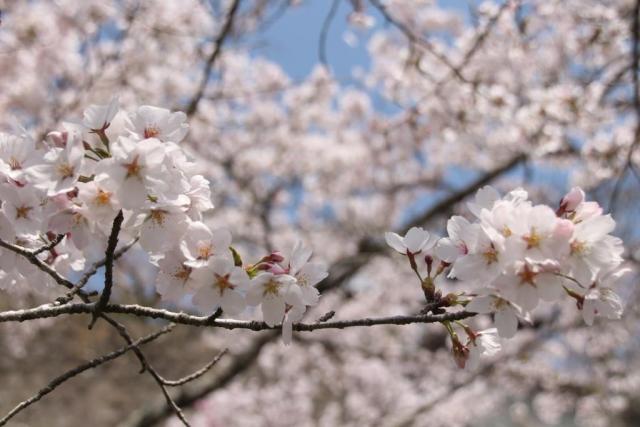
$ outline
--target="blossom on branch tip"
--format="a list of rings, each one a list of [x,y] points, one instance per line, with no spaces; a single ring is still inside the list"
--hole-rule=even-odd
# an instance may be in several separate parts
[[[98,105],[90,105],[84,112],[83,126],[95,132],[98,131],[103,131],[108,128],[119,109],[119,103],[117,98],[113,98],[108,104]]]
[[[182,112],[172,112],[166,109],[150,106],[141,106],[131,115],[127,124],[127,128],[134,137],[141,139],[155,138],[161,141],[171,141],[177,143],[181,141],[187,134],[189,127],[185,121],[187,116]]]
[[[385,239],[387,244],[396,251],[404,255],[414,255],[420,253],[421,251],[431,249],[436,244],[437,240],[432,238],[431,237],[430,233],[419,227],[412,227],[405,235],[403,238],[396,233],[390,232],[385,233]]]

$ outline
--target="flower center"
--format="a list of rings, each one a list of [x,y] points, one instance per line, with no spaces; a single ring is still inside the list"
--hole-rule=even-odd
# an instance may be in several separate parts
[[[28,219],[29,212],[34,208],[30,206],[23,206],[25,205],[16,208],[16,219],[21,219],[19,218]]]
[[[527,241],[527,249],[538,248],[539,248],[542,239],[540,235],[537,233],[535,228],[531,228],[531,233],[527,236],[523,236],[522,238],[526,243]]]
[[[575,240],[570,243],[570,247],[571,255],[579,255],[583,254],[586,248],[585,246],[586,246],[584,242],[581,242],[577,240]]]
[[[144,139],[151,138],[158,136],[160,134],[160,130],[157,127],[153,126],[149,126],[144,129]]]
[[[21,164],[16,158],[12,156],[9,160],[8,165],[10,166],[11,170],[18,170],[22,169]]]
[[[151,220],[157,225],[161,226],[164,225],[167,213],[166,211],[158,209],[153,209],[155,210],[151,210],[150,215]]]
[[[132,161],[130,162],[132,163],[127,163],[123,164],[123,166],[126,170],[127,171],[126,178],[135,177],[141,178],[140,177],[140,173],[142,169],[142,167],[139,163],[139,157],[137,154]]]
[[[183,285],[188,279],[190,275],[192,270],[189,266],[181,265],[181,267],[173,273],[173,277],[182,281]]]
[[[213,255],[213,248],[211,244],[206,244],[208,245],[200,246],[198,248],[198,259],[203,260],[207,260],[209,257]]]
[[[101,206],[104,206],[110,204],[110,201],[112,193],[100,189],[99,188],[98,193],[94,199],[95,203]]]
[[[482,255],[484,258],[488,266],[489,265],[498,262],[498,256],[497,252],[493,246],[492,244],[489,249],[482,253]]]
[[[233,289],[236,287],[231,283],[229,281],[229,274],[227,274],[223,276],[216,274],[215,273],[216,280],[214,284],[217,287],[221,294],[227,289]]]
[[[60,175],[62,179],[65,179],[73,177],[74,173],[74,169],[70,164],[66,163],[62,163],[57,166],[57,171],[59,175]]]
[[[280,284],[275,280],[271,279],[273,280],[271,280],[265,284],[264,289],[264,295],[269,294],[278,295],[279,291]]]
[[[528,284],[532,286],[535,286],[535,277],[537,276],[537,272],[533,270],[528,266],[530,265],[525,265],[524,267],[518,274],[521,280],[521,284]]]

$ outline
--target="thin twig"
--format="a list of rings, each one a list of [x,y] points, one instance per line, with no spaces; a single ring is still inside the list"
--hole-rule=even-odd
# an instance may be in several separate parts
[[[228,349],[224,349],[210,361],[207,365],[191,374],[177,380],[172,381],[163,379],[163,383],[165,386],[169,386],[173,387],[183,385],[196,379],[200,377],[210,370],[213,366],[217,364],[222,357],[228,352]]]
[[[370,0],[371,4],[382,14],[385,19],[401,31],[410,42],[421,46],[428,52],[451,70],[458,79],[465,83],[472,83],[462,75],[461,71],[443,54],[439,52],[432,42],[415,34],[412,29],[404,23],[394,17],[389,11],[387,7],[382,4],[379,0]]]
[[[222,50],[223,43],[230,33],[233,26],[233,23],[235,16],[240,4],[240,0],[234,0],[229,9],[228,13],[222,28],[214,43],[214,48],[205,65],[201,81],[195,94],[186,108],[186,112],[187,116],[192,116],[196,111],[200,102],[203,97],[206,88],[215,62]]]
[[[145,337],[141,338],[126,346],[82,364],[70,370],[55,378],[33,396],[19,404],[8,413],[4,418],[0,419],[0,426],[4,425],[12,418],[20,412],[32,404],[40,400],[41,398],[55,390],[58,386],[70,379],[88,370],[96,367],[119,357],[140,345],[145,344],[156,339],[160,336],[171,331],[175,325],[168,325],[156,332]]]
[[[29,262],[48,275],[58,284],[69,289],[75,288],[73,283],[61,275],[54,269],[46,263],[41,260],[35,255],[33,251],[23,247],[9,243],[1,239],[0,240],[0,247],[1,247],[20,255],[27,259]],[[78,294],[84,302],[89,301],[89,294],[83,291],[78,291]]]
[[[181,421],[185,427],[189,427],[190,425],[181,409],[170,395],[165,386],[166,381],[153,367],[146,358],[142,350],[137,347],[133,348],[134,353],[141,363],[141,368],[140,373],[147,371],[160,388],[167,403],[167,405]],[[103,313],[99,315],[118,331],[118,332],[128,344],[132,344],[133,340],[126,329],[126,327]]]
[[[32,252],[33,255],[36,256],[43,252],[52,250],[64,239],[65,235],[63,234],[59,234],[47,244],[37,249]]]

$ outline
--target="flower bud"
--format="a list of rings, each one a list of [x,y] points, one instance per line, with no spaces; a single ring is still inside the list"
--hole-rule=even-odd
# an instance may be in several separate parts
[[[56,147],[63,148],[66,146],[68,138],[68,133],[66,132],[52,131],[47,134],[46,139],[52,144]]]
[[[465,346],[458,340],[457,336],[455,336],[451,339],[453,339],[452,355],[456,364],[460,369],[464,369],[466,363],[469,358],[469,352],[470,354],[469,348]]]
[[[585,193],[581,188],[577,187],[573,187],[563,198],[560,203],[560,206],[557,213],[562,214],[568,212],[572,212],[584,201],[585,197]]]

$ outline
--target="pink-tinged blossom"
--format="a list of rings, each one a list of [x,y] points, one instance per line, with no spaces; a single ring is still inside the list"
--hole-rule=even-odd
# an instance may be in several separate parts
[[[89,106],[84,112],[84,118],[82,124],[88,129],[92,131],[103,131],[108,128],[119,109],[119,103],[117,98],[113,98],[108,104],[97,104]]]
[[[181,207],[169,204],[151,204],[148,208],[144,209],[138,216],[136,222],[139,227],[140,233],[139,242],[142,248],[151,253],[162,253],[175,245],[175,243],[181,239],[188,227],[188,218]]]
[[[51,216],[49,220],[49,229],[56,234],[68,234],[68,236],[76,248],[81,250],[86,248],[91,242],[93,231],[89,219],[85,216],[86,210],[82,207],[69,202],[64,209],[60,209],[57,213]],[[104,239],[104,234],[99,236]]]
[[[539,264],[534,263],[529,260],[515,262],[503,275],[495,280],[494,285],[506,299],[513,302],[526,311],[530,311],[536,307],[540,299],[547,301],[554,301],[559,299],[564,294],[563,287],[564,279],[556,274],[548,268]]]
[[[234,266],[233,260],[221,258],[211,258],[203,267],[195,269],[191,274],[199,289],[193,297],[194,304],[201,310],[206,313],[211,313],[220,308],[226,313],[233,315],[239,314],[246,308],[245,295],[248,288],[250,280],[246,273],[242,268]]]
[[[385,239],[388,245],[398,252],[404,255],[412,254],[414,255],[419,253],[423,250],[428,250],[436,244],[437,240],[431,238],[430,233],[419,227],[412,227],[403,238],[396,233],[390,232],[385,233]]]
[[[473,336],[469,336],[469,342],[467,346],[469,350],[468,358],[465,365],[465,369],[474,370],[478,367],[481,357],[490,357],[500,352],[502,346],[501,345],[499,336],[496,328],[491,328],[482,331],[474,332]]]
[[[118,199],[123,207],[127,209],[141,208],[149,200],[149,196],[154,197],[158,195],[154,194],[154,186],[162,187],[169,183],[163,183],[163,164],[165,153],[162,143],[156,139],[149,139],[138,141],[128,138],[121,137],[116,142],[111,144],[112,157],[102,161],[98,164],[96,173],[104,173],[114,181]]]
[[[287,266],[288,274],[294,277],[301,290],[303,303],[308,306],[312,306],[317,304],[319,297],[319,292],[315,286],[322,280],[328,276],[327,268],[323,263],[315,262],[309,262],[312,252],[311,248],[306,248],[301,241],[297,241],[292,250],[287,263],[286,259],[284,263]]]
[[[522,313],[521,308],[513,303],[497,295],[487,295],[473,298],[466,306],[466,310],[472,312],[482,314],[488,314],[493,313],[495,325],[500,336],[504,338],[511,338],[516,334],[518,326],[518,318]]]
[[[42,162],[42,153],[35,149],[35,143],[32,139],[1,133],[0,134],[0,175],[6,178],[24,184],[26,171],[31,167]]]
[[[502,273],[508,256],[505,252],[504,243],[504,238],[493,229],[480,227],[476,223],[475,228],[475,237],[472,245],[467,248],[467,253],[457,258],[453,264],[450,275],[466,282],[488,285]]]
[[[6,217],[13,226],[15,230],[16,234],[28,234],[40,232],[43,225],[42,208],[43,198],[39,191],[34,188],[29,186],[19,187],[10,184],[0,185],[0,197],[3,201],[2,206],[2,210]]]
[[[603,317],[614,320],[621,318],[624,308],[621,298],[613,289],[617,282],[630,272],[629,268],[609,271],[599,274],[594,283],[588,290],[583,298],[581,310],[583,318],[586,324],[590,326],[592,325],[596,316]]]
[[[615,222],[610,215],[596,215],[575,224],[573,235],[570,242],[570,254],[567,260],[567,267],[571,275],[585,287],[589,286],[597,273],[602,270],[608,271],[617,266],[622,262],[623,245],[620,239],[609,234],[615,229]]]
[[[156,280],[156,290],[161,295],[163,300],[177,302],[187,294],[193,293],[197,288],[198,283],[192,277],[193,268],[185,264],[186,259],[181,250],[175,248],[166,252],[163,257],[157,263],[160,270]]]
[[[275,326],[283,321],[287,306],[300,307],[304,307],[304,303],[300,287],[297,285],[295,277],[285,274],[275,275],[271,273],[262,273],[252,279],[247,296],[247,303],[254,306],[261,305],[263,320],[270,326]]]
[[[30,179],[36,187],[46,191],[48,196],[53,196],[73,190],[81,173],[85,152],[81,139],[75,138],[67,140],[65,146],[60,148],[56,147],[52,148],[44,155],[42,164],[31,167],[28,172]]]
[[[210,182],[201,175],[194,175],[189,180],[189,187],[184,194],[190,199],[186,213],[194,221],[201,221],[204,213],[214,208],[213,202],[211,200],[211,195]]]
[[[210,258],[223,258],[231,260],[232,255],[229,248],[232,242],[232,234],[226,229],[220,229],[210,230],[208,226],[201,222],[189,222],[188,226],[180,244],[180,248],[186,259],[185,264],[195,268],[202,267],[207,264]]]
[[[85,215],[89,220],[93,228],[98,228],[108,233],[112,223],[120,208],[120,204],[115,194],[115,183],[110,180],[108,176],[103,174],[95,177],[92,181],[85,183],[77,183],[78,193],[78,200],[81,201],[85,208]]]
[[[459,216],[455,216],[447,221],[447,227],[448,237],[440,239],[437,244],[435,252],[442,260],[452,263],[460,257],[469,253],[469,248],[475,246],[479,227],[478,225],[473,225],[463,217]]]
[[[557,218],[553,210],[547,206],[540,205],[529,207],[523,207],[517,210],[517,214],[510,229],[512,233],[506,241],[506,250],[511,254],[521,258],[525,257],[540,262],[550,259],[561,259],[569,254],[569,240],[572,231],[571,222]]]
[[[161,141],[171,141],[177,143],[183,140],[188,131],[189,127],[185,121],[187,116],[182,112],[172,112],[166,109],[150,106],[141,106],[130,116],[130,120],[127,129],[137,138],[142,139],[155,138]]]

